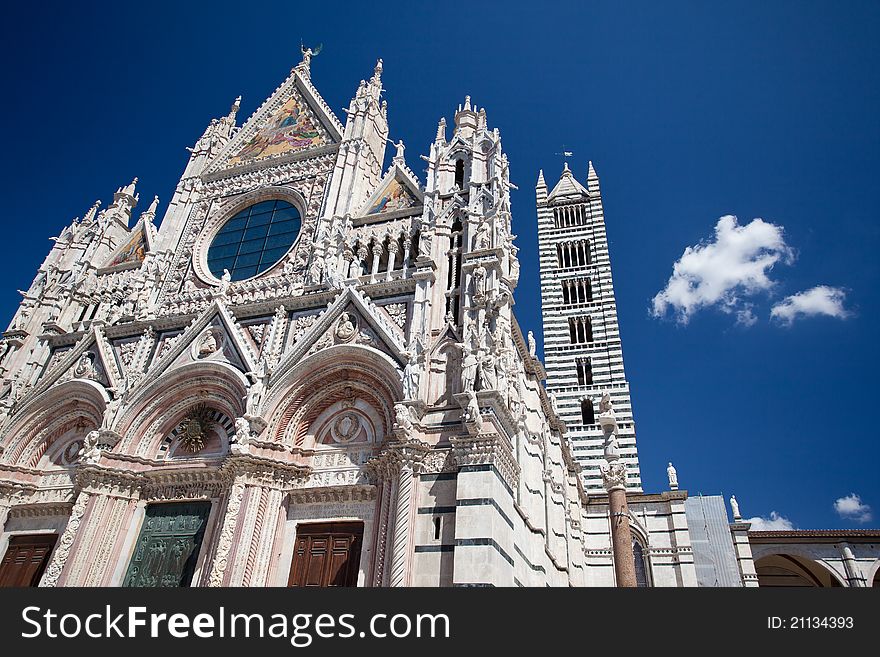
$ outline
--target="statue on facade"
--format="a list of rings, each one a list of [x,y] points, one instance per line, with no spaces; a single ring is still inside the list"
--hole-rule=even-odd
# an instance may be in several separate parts
[[[243,417],[237,417],[234,423],[235,432],[230,450],[235,454],[246,453],[253,437],[249,421]]]
[[[671,462],[668,463],[667,472],[670,490],[678,490],[678,483],[677,472],[675,468]]]
[[[462,356],[461,362],[462,390],[464,392],[473,391],[478,365],[478,361],[477,357],[465,343],[457,343],[457,347],[461,350]]]
[[[221,297],[226,295],[231,284],[231,274],[228,269],[224,269],[223,274],[220,280],[220,284],[218,293]]]
[[[497,383],[495,371],[495,358],[491,353],[481,350],[478,356],[479,362],[479,366],[481,386],[481,390],[492,390],[497,389]]]
[[[86,351],[81,355],[74,368],[73,373],[75,378],[86,379],[98,379],[98,373],[93,361],[95,357],[93,353]]]
[[[404,399],[414,399],[418,396],[418,391],[420,375],[419,366],[420,357],[418,342],[407,351],[401,352],[406,360],[402,378]]]
[[[474,268],[472,275],[473,281],[473,299],[479,301],[485,297],[485,287],[487,271],[481,264]]]
[[[260,415],[263,398],[266,390],[268,379],[270,374],[265,359],[261,358],[258,364],[256,372],[249,372],[248,376],[251,380],[251,384],[248,390],[245,402],[247,416],[256,417]]]
[[[356,328],[348,312],[343,312],[340,317],[335,333],[337,338],[342,341],[348,341],[356,334]]]
[[[112,426],[122,402],[122,395],[114,390],[111,391],[112,397],[108,402],[103,413],[101,428],[101,430],[110,430]]]
[[[101,450],[98,445],[100,437],[100,431],[94,430],[88,433],[85,438],[82,449],[79,454],[79,462],[87,464],[93,464],[97,463],[101,455]]]
[[[301,44],[302,60],[301,65],[307,68],[310,66],[311,57],[319,55],[322,49],[322,44],[319,44],[314,50]]]
[[[205,332],[199,344],[198,350],[197,354],[199,358],[204,358],[209,356],[218,351],[219,346],[215,332],[212,328],[208,328]]]
[[[480,412],[479,405],[476,393],[472,388],[471,390],[467,391],[468,397],[467,405],[462,415],[462,419],[464,422],[469,424],[478,422],[480,418]]]
[[[432,239],[433,232],[429,229],[420,230],[418,242],[418,254],[419,258],[430,258],[431,254]]]
[[[490,233],[491,229],[489,221],[486,217],[483,217],[478,224],[475,235],[474,248],[476,250],[488,249],[490,247],[491,239]]]
[[[536,358],[536,341],[533,332],[530,330],[527,335],[528,346],[529,354],[532,358]]]
[[[733,512],[733,516],[735,520],[741,519],[740,508],[735,496],[732,495],[729,500]]]
[[[394,405],[395,418],[393,430],[396,436],[401,440],[411,440],[414,427],[411,413],[409,407],[402,403],[398,403]]]

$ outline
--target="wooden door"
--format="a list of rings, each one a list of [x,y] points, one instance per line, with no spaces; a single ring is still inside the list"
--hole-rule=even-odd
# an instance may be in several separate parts
[[[47,566],[53,548],[57,540],[57,535],[53,534],[16,535],[10,538],[8,546],[0,567],[0,587],[36,587]]]
[[[155,503],[146,508],[144,522],[123,585],[127,587],[186,587],[190,585],[196,565],[211,506],[209,502]]]
[[[357,585],[363,529],[363,523],[357,522],[304,524],[298,526],[293,560],[288,585],[296,587],[352,587]]]

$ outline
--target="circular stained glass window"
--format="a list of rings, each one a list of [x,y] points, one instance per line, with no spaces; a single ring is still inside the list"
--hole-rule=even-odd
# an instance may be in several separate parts
[[[232,281],[243,280],[267,271],[284,256],[293,244],[300,230],[301,218],[299,211],[291,204],[282,200],[269,200],[252,205],[240,211],[228,220],[214,238],[208,251],[208,266],[214,277],[221,278],[226,268],[230,271]]]

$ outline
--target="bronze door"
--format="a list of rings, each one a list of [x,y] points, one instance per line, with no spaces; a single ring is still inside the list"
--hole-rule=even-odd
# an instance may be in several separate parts
[[[186,587],[190,585],[195,569],[211,506],[209,502],[154,503],[147,507],[142,528],[123,585],[127,587]]]
[[[342,522],[338,523],[305,524],[298,526],[293,560],[288,585],[294,587],[352,587],[357,585],[363,529],[363,522]]]
[[[53,534],[16,535],[10,538],[8,546],[0,567],[0,587],[34,587],[38,585],[39,581],[47,566],[51,552],[57,540],[57,535]]]

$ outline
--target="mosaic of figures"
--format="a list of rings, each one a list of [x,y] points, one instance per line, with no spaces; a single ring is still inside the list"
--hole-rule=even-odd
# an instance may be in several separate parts
[[[247,141],[239,152],[228,161],[230,166],[245,162],[254,161],[301,151],[319,146],[327,142],[327,135],[307,105],[296,97],[291,97],[276,110],[262,127]]]

